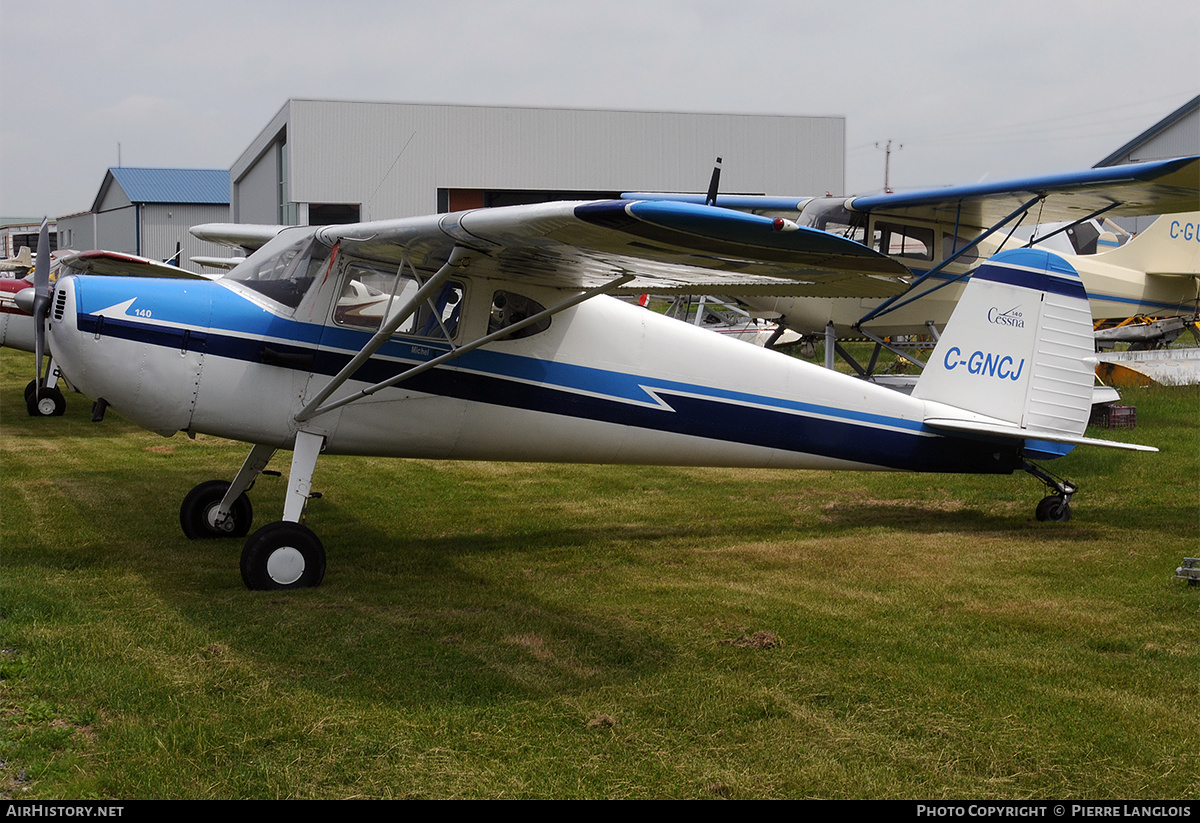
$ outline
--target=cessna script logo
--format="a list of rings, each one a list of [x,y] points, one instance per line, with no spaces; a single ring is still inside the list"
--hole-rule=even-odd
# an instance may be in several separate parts
[[[1019,306],[1003,311],[995,307],[988,310],[988,322],[996,325],[1005,326],[1016,328],[1024,328],[1023,314],[1019,310]]]

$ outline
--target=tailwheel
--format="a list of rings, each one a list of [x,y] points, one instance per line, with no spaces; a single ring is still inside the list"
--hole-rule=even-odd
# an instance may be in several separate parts
[[[198,485],[191,490],[182,503],[179,516],[183,532],[190,539],[200,539],[224,537],[244,537],[248,532],[253,519],[252,504],[245,493],[240,494],[234,501],[227,516],[219,518],[219,506],[231,484],[222,480],[211,480]]]
[[[29,416],[36,417],[50,417],[63,415],[65,411],[65,399],[60,390],[55,387],[45,386],[31,390],[27,386],[26,393],[26,403]]]
[[[322,543],[312,531],[301,524],[288,521],[278,521],[264,526],[251,535],[244,546],[241,558],[241,572],[244,583],[250,590],[273,590],[315,587],[322,582],[326,567],[326,557]]]
[[[1070,520],[1071,512],[1069,502],[1061,495],[1055,494],[1043,498],[1039,503],[1036,509],[1036,517],[1037,521],[1064,522]]]
[[[1043,469],[1025,460],[1022,468],[1043,482],[1052,493],[1039,502],[1035,513],[1037,521],[1048,522],[1066,522],[1071,518],[1070,502],[1072,497],[1078,490],[1078,485],[1062,478],[1056,477]]]

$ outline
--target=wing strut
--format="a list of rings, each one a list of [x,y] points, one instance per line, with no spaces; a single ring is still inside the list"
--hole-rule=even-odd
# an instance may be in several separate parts
[[[296,422],[303,423],[318,413],[321,404],[357,371],[426,300],[432,297],[454,270],[469,264],[473,252],[461,246],[454,246],[448,259],[430,279],[424,283],[410,299],[393,315],[389,316],[360,352],[347,363],[326,387],[319,392],[295,417]]]
[[[385,333],[382,328],[355,358],[335,377],[333,381],[296,415],[295,422],[302,423],[318,415],[332,411],[391,387],[496,340],[503,338],[592,298],[612,291],[635,279],[634,274],[624,274],[610,282],[582,293],[502,329],[463,345],[383,381],[326,405],[321,405],[382,343],[376,344],[376,338],[383,334],[385,338],[399,326],[399,322],[388,324],[389,330]],[[420,290],[409,303],[416,303],[421,296]],[[452,264],[454,257],[453,253],[443,270]]]
[[[863,324],[878,317],[900,308],[905,305],[962,279],[966,274],[941,283],[920,294],[899,302],[904,296],[910,294],[919,285],[941,271],[952,262],[973,248],[1019,215],[1024,216],[1032,206],[1044,198],[1044,194],[1039,194],[1023,204],[962,248],[936,266],[915,279],[906,291],[888,299],[862,317],[854,326],[860,330]]]

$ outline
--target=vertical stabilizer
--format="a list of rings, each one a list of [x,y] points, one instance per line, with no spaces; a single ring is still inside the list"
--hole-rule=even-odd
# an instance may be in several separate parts
[[[1184,275],[1200,275],[1200,212],[1163,215],[1138,235],[1120,247],[1096,255],[1096,261],[1151,274]]]
[[[1090,412],[1095,364],[1092,320],[1087,294],[1075,269],[1059,256],[1037,249],[1019,249],[1002,252],[983,264],[972,276],[914,390],[913,396],[947,405],[1029,431],[1030,436],[1041,434],[1078,437],[1084,432]]]

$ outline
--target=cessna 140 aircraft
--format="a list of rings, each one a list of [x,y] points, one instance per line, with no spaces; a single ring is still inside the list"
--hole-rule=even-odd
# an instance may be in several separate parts
[[[707,195],[630,193],[625,198],[709,203],[747,212],[796,220],[802,225],[835,233],[867,245],[909,268],[914,278],[905,294],[882,300],[877,298],[739,294],[727,289],[719,294],[736,297],[756,313],[805,336],[869,338],[886,347],[885,337],[937,334],[949,318],[974,267],[1012,243],[1012,232],[1028,217],[1040,224],[1062,221],[1051,233],[1029,239],[1030,244],[1075,231],[1096,217],[1166,214],[1138,237],[1109,252],[1065,256],[1083,279],[1095,320],[1140,316],[1195,316],[1200,308],[1200,213],[1200,158],[1189,157],[1026,179],[847,198],[795,198],[716,194],[712,184]]]
[[[234,479],[201,482],[183,499],[179,521],[188,538],[241,537],[251,532],[252,506],[245,492],[278,449],[293,451],[282,519],[250,533],[241,555],[242,580],[252,589],[313,587],[323,580],[327,560],[321,539],[302,522],[320,452],[427,458],[992,473],[1030,472],[1052,490],[1036,508],[1039,520],[1066,520],[1076,486],[1034,465],[1082,444],[1154,449],[1085,438],[1094,368],[1087,297],[1078,275],[1058,258],[1038,250],[1009,250],[977,270],[912,397],[773,352],[731,341],[608,296],[668,289],[879,298],[902,292],[905,267],[859,243],[787,221],[702,205],[620,200],[517,206],[349,225],[283,229],[219,281],[182,281],[72,275],[58,279],[51,301],[37,307],[64,375],[77,389],[162,435],[203,432],[253,444]],[[196,233],[219,236],[223,227],[207,226]]]

